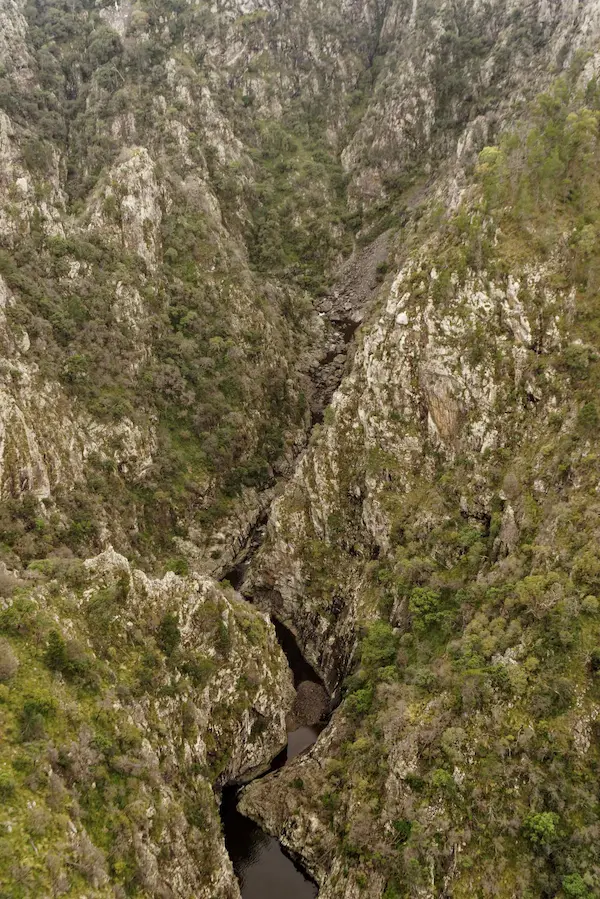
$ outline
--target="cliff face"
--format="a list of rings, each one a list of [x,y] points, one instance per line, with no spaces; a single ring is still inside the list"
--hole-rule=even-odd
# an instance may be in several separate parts
[[[573,263],[564,247],[535,246],[531,231],[542,224],[546,241],[568,239],[557,233],[560,226],[580,229],[574,208],[566,219],[554,207],[520,210],[523,248],[519,253],[502,230],[502,210],[488,208],[482,198],[485,162],[477,168],[479,151],[508,132],[519,142],[530,120],[530,102],[561,70],[570,71],[569,88],[579,93],[572,106],[579,111],[595,81],[599,61],[593,51],[600,27],[596,3],[571,8],[532,4],[525,15],[518,4],[476,4],[462,44],[478,46],[477,67],[457,38],[449,43],[450,21],[461,25],[460,7],[412,8],[400,27],[402,6],[388,10],[382,34],[390,30],[396,41],[383,58],[390,71],[378,82],[363,122],[376,117],[381,127],[370,129],[371,140],[386,141],[384,130],[390,119],[378,95],[395,90],[399,110],[419,96],[428,109],[398,114],[405,128],[412,119],[422,125],[440,106],[453,125],[449,130],[435,124],[420,142],[409,141],[401,127],[390,128],[395,144],[378,157],[379,172],[395,167],[394,178],[405,177],[398,167],[411,165],[412,154],[438,159],[438,175],[403,188],[403,226],[394,243],[395,258],[374,310],[360,330],[352,367],[333,400],[326,424],[314,436],[283,496],[273,504],[265,547],[253,569],[254,586],[303,638],[314,660],[333,688],[352,650],[364,592],[361,575],[366,561],[389,551],[397,504],[436,476],[441,466],[453,467],[457,458],[472,468],[458,506],[465,517],[490,518],[493,488],[482,486],[497,476],[498,460],[491,452],[533,437],[537,423],[566,399],[570,390],[555,372],[535,371],[531,356],[550,355],[586,335],[571,327],[576,317],[576,287],[567,268]],[[460,82],[463,100],[475,106],[460,113],[437,97],[432,73],[445,59],[448,65],[443,91]],[[365,125],[361,124],[343,156],[353,173],[367,170],[354,148]],[[302,598],[319,590],[319,575],[323,575],[327,608],[316,610]],[[336,601],[328,554],[336,555],[343,581]],[[425,98],[408,83],[407,66],[429,84]],[[511,176],[517,180],[526,161],[513,152]],[[509,46],[515,56],[510,71],[500,65]],[[484,87],[490,92],[483,102],[477,95]],[[432,135],[443,135],[446,144],[437,144]],[[350,604],[343,601],[348,591],[356,597]],[[537,163],[532,152],[528,163],[532,171]],[[428,161],[419,173],[432,170]]]
[[[185,560],[207,571],[223,571],[264,505],[258,494],[284,472],[305,438],[309,407],[319,408],[311,373],[330,345],[325,319],[316,315],[309,300],[326,292],[358,229],[363,246],[387,229],[395,232],[435,181],[443,185],[439,199],[456,208],[478,152],[552,76],[595,39],[598,14],[595,4],[518,4],[298,3],[286,9],[261,5],[180,8],[126,4],[97,9],[83,2],[76,6],[3,3],[0,55],[0,212],[2,293],[18,361],[28,369],[21,377],[7,359],[2,490],[9,503],[27,494],[44,500],[48,545],[90,552],[111,541],[146,564],[150,557]],[[9,539],[17,559],[41,555],[45,548]],[[48,441],[48,429],[62,438]]]
[[[224,575],[272,500],[264,545],[252,561],[247,586],[257,605],[289,626],[341,705],[311,753],[246,789],[243,808],[303,859],[327,899],[465,896],[595,896],[599,890],[597,797],[599,686],[597,439],[599,239],[599,2],[415,2],[174,3],[0,2],[0,473],[2,577],[2,714],[8,730],[0,787],[7,800],[9,849],[0,859],[9,896],[57,894],[236,897],[237,889],[219,831],[212,788],[262,769],[281,744],[294,691],[269,621],[210,579]],[[134,570],[112,545],[150,573],[172,569],[162,580]]]
[[[2,603],[0,661],[3,742],[1,758],[3,848],[0,879],[7,894],[111,896],[145,892],[150,895],[236,897],[239,892],[223,843],[213,785],[242,779],[264,768],[286,743],[285,718],[294,698],[291,675],[271,624],[231,591],[223,591],[207,578],[182,578],[171,573],[156,581],[131,568],[125,558],[110,550],[83,563],[39,563],[35,570],[41,586],[20,587]]]
[[[595,328],[599,265],[590,243],[597,239],[598,193],[594,175],[599,153],[597,81],[598,57],[592,52],[578,55],[535,101],[504,123],[495,145],[484,148],[470,172],[451,159],[420,194],[417,215],[409,214],[377,306],[360,329],[353,364],[289,484],[274,505],[264,546],[253,565],[252,588],[256,598],[290,626],[333,690],[343,683],[344,702],[311,754],[247,790],[242,807],[304,858],[328,897],[380,896],[595,895],[600,873],[594,841],[598,821],[594,777],[598,764],[597,720],[600,709],[595,655],[599,632],[595,574],[597,512],[594,436],[597,421]],[[594,4],[582,12],[592,49],[596,38]],[[563,20],[553,40],[540,51],[555,66]]]
[[[90,552],[111,540],[147,564],[149,557],[193,558],[194,564],[218,572],[238,549],[240,522],[250,528],[265,503],[257,496],[288,464],[304,438],[312,389],[308,374],[325,348],[326,334],[305,290],[320,291],[348,237],[342,220],[344,179],[336,145],[348,118],[349,92],[366,65],[374,10],[362,8],[351,33],[344,33],[345,7],[324,11],[316,4],[282,13],[268,9],[143,7],[126,4],[105,8],[59,5],[3,4],[0,89],[0,183],[1,269],[8,344],[19,343],[7,358],[7,396],[3,406],[3,497],[19,502],[23,494],[45,500],[42,515],[61,521],[48,529],[48,543]],[[42,548],[6,540],[23,561],[41,554]],[[69,531],[73,526],[81,532],[78,546]],[[299,27],[309,17],[316,32]],[[61,436],[49,442],[49,429]]]

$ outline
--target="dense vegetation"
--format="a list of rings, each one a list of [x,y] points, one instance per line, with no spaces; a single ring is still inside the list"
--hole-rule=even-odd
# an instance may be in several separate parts
[[[3,403],[26,404],[42,395],[83,437],[81,473],[45,447],[41,455],[54,479],[42,497],[28,486],[29,473],[17,452],[2,472],[0,513],[0,891],[10,899],[29,895],[166,896],[169,879],[185,855],[195,875],[209,881],[222,845],[212,786],[228,776],[242,720],[257,744],[270,720],[253,708],[265,685],[285,680],[264,621],[213,586],[186,619],[191,599],[201,592],[191,578],[144,589],[124,574],[104,584],[78,561],[112,542],[144,567],[188,575],[195,554],[231,517],[243,528],[247,494],[272,485],[303,443],[309,425],[310,379],[323,330],[312,301],[328,293],[336,266],[356,245],[368,246],[383,230],[399,234],[394,280],[382,262],[378,277],[382,299],[359,337],[358,357],[397,298],[406,296],[402,314],[373,339],[301,463],[310,475],[282,506],[285,558],[296,565],[284,586],[292,590],[301,572],[305,587],[298,610],[345,674],[342,702],[324,758],[299,776],[292,767],[285,799],[323,825],[322,854],[337,876],[365,894],[380,881],[385,899],[451,895],[590,899],[600,894],[600,563],[598,562],[597,454],[600,427],[600,88],[595,77],[582,84],[587,55],[578,55],[568,71],[506,127],[496,142],[455,178],[456,140],[465,133],[479,147],[478,123],[494,143],[509,81],[548,38],[532,7],[498,25],[504,4],[483,5],[476,18],[461,4],[415,3],[411,29],[420,29],[421,48],[382,28],[389,4],[365,3],[364,18],[347,16],[346,4],[290,5],[236,16],[231,9],[163,0],[135,4],[121,22],[111,3],[36,0],[23,7],[27,28],[21,66],[0,61],[1,152],[7,152],[9,184],[0,171],[0,287],[7,286]],[[434,393],[447,373],[434,370],[433,388],[423,373],[428,341],[439,339],[460,397]]]
[[[115,514],[122,527],[112,537],[145,565],[151,553],[172,554],[171,537],[193,525],[209,531],[246,487],[265,487],[289,443],[306,425],[308,381],[302,371],[309,342],[314,340],[310,297],[323,291],[338,255],[351,249],[352,226],[345,214],[345,183],[337,153],[325,138],[326,118],[302,98],[292,103],[280,120],[267,120],[243,90],[215,92],[215,116],[234,125],[225,151],[205,124],[205,86],[216,74],[199,46],[219,39],[218,28],[207,6],[173,9],[170,3],[136,11],[125,38],[111,28],[95,4],[58,2],[26,5],[28,47],[35,87],[22,83],[16,71],[0,70],[0,103],[17,129],[24,163],[35,186],[36,200],[54,205],[65,220],[58,232],[36,208],[24,212],[16,194],[9,211],[15,231],[3,232],[0,245],[0,274],[19,302],[11,309],[12,326],[27,331],[42,378],[58,382],[77,407],[108,428],[125,419],[148,432],[157,427],[158,445],[150,472],[136,481],[109,459],[91,456],[85,481],[74,496],[71,485],[58,486],[41,534],[39,508],[18,499],[19,485],[11,485],[17,505],[5,505],[1,539],[11,565],[26,562],[62,545],[82,555],[98,548],[98,532]],[[146,186],[154,195],[136,244],[130,203],[146,204]],[[261,17],[238,23],[242,33],[266,26]],[[147,147],[151,156],[131,157],[131,145]],[[261,74],[268,80],[276,75],[267,68]]]
[[[216,586],[184,579],[145,584],[138,572],[133,578],[123,558],[102,576],[77,562],[39,563],[33,570],[40,581],[39,587],[20,588],[0,614],[0,725],[4,734],[0,754],[0,790],[3,834],[0,851],[0,886],[7,899],[45,895],[139,896],[165,889],[174,876],[188,878],[190,884],[208,886],[213,875],[219,876],[220,824],[211,785],[228,770],[239,740],[240,721],[249,714],[259,690],[279,691],[284,683],[283,658],[274,658],[274,637],[269,644],[265,622]],[[258,714],[249,741],[260,740],[265,725]]]

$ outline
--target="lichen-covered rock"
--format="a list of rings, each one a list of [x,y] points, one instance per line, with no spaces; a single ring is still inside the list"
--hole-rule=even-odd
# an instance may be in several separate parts
[[[128,0],[102,9],[78,0],[49,3],[0,2],[0,568],[4,664],[0,711],[8,737],[0,777],[8,850],[0,853],[1,889],[10,896],[57,894],[235,897],[238,890],[221,839],[212,787],[261,771],[281,743],[292,696],[289,676],[268,621],[212,581],[251,563],[245,589],[289,626],[341,705],[313,751],[245,792],[244,807],[306,862],[328,899],[595,895],[600,888],[597,846],[598,614],[598,293],[600,4],[595,0],[562,3],[472,0],[311,0],[139,5]],[[274,497],[263,549],[256,554],[264,517]],[[81,569],[76,560],[107,551]]]
[[[115,231],[118,238],[122,240],[124,250],[137,254],[145,261],[150,271],[155,270],[161,250],[160,241],[160,230],[163,199],[156,177],[154,164],[145,147],[134,147],[123,151],[123,158],[108,172],[106,185],[100,188],[98,194],[90,203],[88,228],[108,235]]]

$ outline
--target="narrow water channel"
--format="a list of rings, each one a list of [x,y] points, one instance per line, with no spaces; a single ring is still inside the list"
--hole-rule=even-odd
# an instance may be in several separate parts
[[[238,787],[228,787],[223,791],[221,811],[226,847],[234,868],[243,899],[316,899],[319,889],[293,859],[287,855],[277,840],[265,832],[254,822],[237,811]],[[288,745],[275,759],[270,770],[276,770],[286,764],[290,759],[304,751],[314,743],[325,724],[303,726],[289,734]]]
[[[283,849],[277,840],[266,833],[254,822],[240,813],[238,809],[239,787],[229,786],[222,791],[221,814],[226,847],[240,886],[242,899],[316,899],[318,892],[317,886],[291,857]],[[286,763],[312,746],[327,723],[328,707],[327,698],[322,682],[302,655],[293,634],[281,624],[274,620],[278,640],[287,658],[293,674],[297,697],[290,721],[287,747],[273,760],[269,772],[283,767]],[[242,586],[249,558],[229,572],[226,579],[239,591]]]

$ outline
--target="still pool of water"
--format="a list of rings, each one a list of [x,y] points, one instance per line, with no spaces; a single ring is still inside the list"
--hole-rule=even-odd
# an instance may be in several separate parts
[[[264,832],[252,821],[239,813],[236,806],[237,800],[236,792],[225,790],[223,797],[223,803],[221,811],[226,835],[226,845],[238,879],[243,899],[315,899],[318,891],[316,886],[295,864],[284,852],[277,840]]]
[[[267,834],[255,823],[241,814],[237,808],[238,790],[234,787],[227,787],[223,793],[221,810],[226,846],[239,882],[243,899],[316,899],[318,892],[317,887],[283,850],[277,840]],[[303,726],[288,734],[288,746],[274,761],[271,770],[276,770],[313,745],[325,724]]]
[[[277,840],[266,833],[256,824],[238,811],[239,788],[230,785],[222,791],[221,814],[226,847],[239,883],[243,899],[315,899],[318,894],[318,887],[285,852]],[[273,619],[278,641],[286,656],[294,677],[294,685],[297,690],[305,681],[321,684],[319,677],[303,656],[291,631],[275,619]],[[288,732],[288,745],[273,761],[270,771],[277,770],[313,745],[325,726],[325,721],[317,724],[303,725]],[[251,536],[249,549],[244,559],[228,572],[225,579],[238,591],[242,590],[250,560],[260,545],[264,534],[264,519],[262,519]]]

